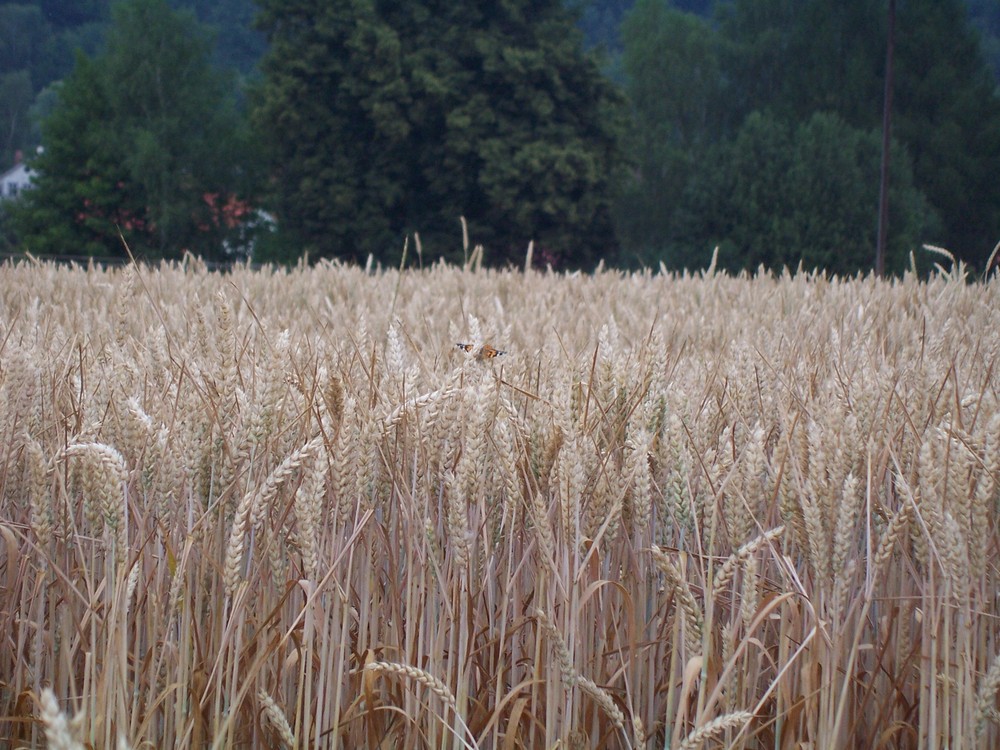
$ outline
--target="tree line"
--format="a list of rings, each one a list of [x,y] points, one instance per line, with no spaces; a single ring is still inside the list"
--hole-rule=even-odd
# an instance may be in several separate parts
[[[0,169],[7,167],[17,151],[27,152],[40,142],[40,122],[52,109],[60,82],[74,67],[76,49],[94,57],[101,49],[111,25],[111,0],[20,0],[16,2],[0,2]],[[170,7],[176,10],[188,9],[213,34],[211,60],[215,66],[235,70],[240,77],[251,77],[265,48],[265,38],[253,26],[254,0],[168,0]]]
[[[224,260],[252,250],[255,260],[293,261],[302,255],[397,263],[406,243],[422,261],[462,258],[462,225],[493,263],[520,263],[531,239],[536,263],[588,268],[601,259],[620,265],[705,266],[717,246],[721,265],[732,269],[805,265],[847,274],[870,268],[874,260],[887,26],[885,0],[752,0],[607,2],[583,7],[584,19],[624,17],[611,43],[588,50],[579,29],[580,15],[559,0],[458,4],[427,0],[257,0],[256,38],[266,50],[257,69],[222,70],[213,40],[193,8],[177,10],[164,0],[130,0],[113,4],[107,33],[99,44],[79,43],[73,66],[58,79],[39,118],[43,151],[32,160],[36,187],[2,208],[3,243],[37,254],[121,255],[123,238],[142,257],[179,257],[184,251]],[[960,0],[898,0],[890,180],[888,269],[899,272],[920,243],[941,244],[972,265],[983,266],[1000,234],[1000,96],[980,39]]]
[[[887,28],[886,3],[762,0],[721,4],[711,20],[673,10],[654,0],[639,0],[623,24],[623,65],[633,111],[630,153],[639,156],[618,219],[623,243],[640,253],[664,255],[683,265],[708,245],[718,244],[727,266],[802,262],[842,272],[869,266],[874,253]],[[968,262],[982,264],[1000,237],[1000,186],[992,175],[1000,157],[1000,107],[995,82],[960,3],[944,0],[900,0],[897,13],[891,163],[889,268],[899,269],[921,241],[944,245]]]

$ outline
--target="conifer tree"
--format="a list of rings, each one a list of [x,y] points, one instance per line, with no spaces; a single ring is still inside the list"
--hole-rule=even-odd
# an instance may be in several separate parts
[[[262,0],[261,25],[271,42],[257,108],[257,124],[269,139],[274,169],[275,206],[280,226],[297,240],[296,250],[360,260],[370,253],[385,261],[397,256],[407,234],[420,233],[425,254],[452,257],[461,252],[460,216],[467,218],[473,243],[483,243],[493,261],[521,258],[530,239],[552,259],[582,266],[611,251],[613,243],[609,217],[609,196],[616,143],[617,97],[592,60],[585,56],[571,16],[558,0],[515,0],[463,3],[421,0],[386,3],[373,0]]]

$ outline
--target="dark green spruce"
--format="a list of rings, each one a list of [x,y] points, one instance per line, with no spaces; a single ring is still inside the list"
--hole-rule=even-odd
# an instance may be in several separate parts
[[[274,206],[289,247],[320,257],[398,259],[405,237],[419,232],[425,260],[436,257],[461,258],[461,217],[468,219],[471,243],[486,245],[488,262],[521,262],[530,239],[535,241],[537,258],[572,266],[589,265],[615,248],[610,218],[610,193],[615,162],[618,97],[593,60],[585,55],[573,18],[557,0],[455,3],[432,0],[398,2],[298,0],[261,0],[261,25],[271,45],[263,64],[264,82],[257,101],[256,123],[268,138],[273,167]]]

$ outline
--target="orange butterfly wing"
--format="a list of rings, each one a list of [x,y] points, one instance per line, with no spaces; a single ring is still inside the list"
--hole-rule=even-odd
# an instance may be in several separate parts
[[[491,359],[507,353],[504,351],[498,350],[490,344],[484,344],[476,355],[478,359]],[[475,345],[470,343],[457,343],[456,346],[467,353],[471,353],[475,349]]]

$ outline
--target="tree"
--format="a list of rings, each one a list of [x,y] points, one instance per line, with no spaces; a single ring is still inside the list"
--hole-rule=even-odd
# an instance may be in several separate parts
[[[30,126],[28,114],[33,98],[32,69],[38,64],[44,42],[51,32],[40,9],[29,5],[10,4],[0,6],[0,172],[12,164],[16,152],[28,149],[30,145]]]
[[[133,251],[157,257],[176,257],[186,249],[211,257],[220,255],[222,241],[234,228],[235,213],[243,207],[232,198],[249,196],[254,174],[247,166],[247,139],[223,77],[209,69],[209,44],[191,15],[172,12],[163,0],[135,0],[115,6],[106,50],[93,59],[79,55],[74,70],[59,89],[59,103],[43,124],[44,152],[34,160],[35,187],[25,193],[13,212],[14,224],[26,249],[36,253],[85,253],[95,255],[122,255],[121,230]]]
[[[66,29],[107,19],[110,0],[40,0],[39,4],[47,17],[57,29]]]
[[[0,171],[4,170],[12,163],[14,154],[19,150],[23,152],[30,144],[30,126],[28,114],[33,99],[30,75],[25,69],[14,73],[0,74]]]
[[[818,113],[797,126],[766,113],[752,113],[734,137],[721,142],[709,152],[702,169],[688,185],[684,196],[682,238],[670,265],[693,267],[707,265],[713,246],[720,245],[720,264],[732,269],[753,268],[761,264],[773,268],[803,266],[847,275],[869,269],[874,258],[880,138],[876,131],[865,132],[851,127],[835,115]],[[887,271],[901,271],[909,250],[934,226],[934,216],[923,196],[913,185],[912,168],[904,150],[896,146],[892,151],[894,177],[890,194],[890,215],[894,229],[887,259]]]
[[[632,6],[634,0],[592,0],[588,1],[570,0],[564,4],[579,12],[578,26],[583,34],[585,45],[589,48],[601,48],[609,54],[616,56],[621,54],[622,50],[619,31],[624,18]]]
[[[931,239],[953,251],[961,260],[982,267],[1000,236],[1000,126],[1000,95],[959,0],[909,0],[900,7],[896,48],[898,70],[895,104],[894,133],[913,155],[915,180],[944,220],[941,235]]]
[[[886,31],[884,0],[736,0],[719,6],[719,26],[722,37],[722,65],[727,83],[728,125],[737,129],[751,112],[768,109],[785,119],[803,121],[818,111],[835,112],[854,127],[873,128],[880,122]]]
[[[614,90],[583,51],[571,17],[557,0],[465,4],[420,0],[393,3],[359,0],[331,3],[319,0],[262,0],[261,24],[271,41],[256,111],[260,129],[269,135],[275,175],[274,203],[280,226],[313,255],[389,259],[397,255],[406,234],[419,232],[428,255],[451,255],[459,245],[459,217],[467,217],[473,242],[484,242],[495,260],[519,258],[532,238],[551,254],[576,264],[587,263],[614,247],[609,218],[609,190],[616,146]]]
[[[106,25],[105,19],[90,18],[87,13],[83,13],[86,3],[65,3],[72,7],[60,8],[58,3],[28,4],[0,4],[0,74],[28,71],[34,92],[67,74],[72,66],[75,49],[94,51]],[[72,20],[73,26],[65,27],[66,20]]]
[[[966,0],[973,26],[979,30],[983,54],[993,71],[994,79],[1000,78],[1000,6],[993,0]]]
[[[214,30],[216,39],[214,57],[219,67],[235,69],[245,76],[254,72],[256,65],[265,51],[265,40],[262,34],[254,29],[253,19],[256,12],[253,0],[170,0],[173,7],[192,7],[200,21]]]
[[[914,182],[942,219],[938,236],[924,238],[948,247],[966,262],[982,265],[1000,235],[1000,183],[994,177],[1000,169],[1000,97],[961,0],[906,0],[897,12],[893,135],[912,155]],[[730,84],[728,100],[733,105],[731,121],[738,125],[753,110],[768,109],[784,119],[801,122],[817,111],[835,112],[852,126],[864,130],[880,127],[885,58],[886,4],[884,0],[735,0],[720,7],[720,29],[725,39],[722,70]]]
[[[616,231],[626,251],[644,261],[653,260],[671,237],[677,220],[676,211],[686,185],[699,166],[706,148],[720,137],[720,123],[722,78],[718,55],[718,37],[708,22],[694,15],[671,9],[664,0],[638,0],[621,29],[625,43],[623,62],[631,117],[624,144],[632,168],[615,207]]]

